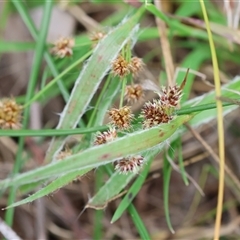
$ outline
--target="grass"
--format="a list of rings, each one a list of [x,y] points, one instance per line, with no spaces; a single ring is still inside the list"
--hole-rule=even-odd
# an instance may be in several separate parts
[[[95,48],[91,48],[92,42],[85,33],[74,36],[76,44],[72,58],[58,59],[51,56],[46,38],[54,3],[50,0],[40,4],[44,12],[39,32],[29,14],[30,9],[21,1],[12,1],[11,7],[5,6],[3,21],[0,29],[3,29],[11,11],[16,11],[21,17],[33,38],[35,42],[12,42],[0,41],[0,53],[13,53],[34,50],[34,56],[28,83],[26,94],[21,96],[14,96],[18,102],[23,104],[23,115],[22,130],[1,130],[0,136],[19,137],[18,148],[12,174],[7,178],[0,181],[0,188],[8,192],[5,220],[10,227],[13,223],[15,207],[28,203],[46,196],[67,185],[78,177],[82,177],[95,169],[95,193],[85,204],[84,210],[91,208],[98,210],[94,215],[93,222],[93,239],[105,238],[103,220],[105,216],[103,209],[117,198],[122,199],[110,217],[111,223],[118,224],[118,220],[124,218],[124,213],[128,212],[137,234],[142,239],[152,239],[152,234],[145,223],[145,219],[139,212],[134,200],[147,181],[155,157],[160,153],[164,152],[162,197],[166,223],[171,233],[175,232],[171,219],[170,195],[172,167],[168,159],[178,159],[180,172],[182,180],[186,185],[190,184],[184,164],[183,149],[181,138],[187,131],[185,123],[195,128],[217,119],[218,125],[219,147],[219,191],[218,204],[210,218],[214,218],[216,212],[216,219],[214,239],[219,239],[220,235],[224,185],[228,181],[231,189],[231,180],[224,178],[224,153],[223,116],[237,108],[235,99],[239,102],[240,78],[236,77],[224,85],[220,83],[219,70],[225,71],[224,66],[229,62],[236,65],[240,64],[240,59],[229,52],[229,43],[222,36],[229,34],[234,37],[236,33],[224,26],[224,16],[211,2],[199,0],[198,7],[190,8],[187,2],[180,1],[176,13],[170,16],[160,11],[152,4],[148,3],[137,9],[122,3],[118,5],[121,11],[112,14],[101,23],[102,26],[112,25],[112,27]],[[113,62],[120,53],[130,62],[134,44],[146,44],[160,37],[157,27],[143,28],[139,23],[150,16],[162,20],[167,26],[167,40],[171,44],[171,49],[176,55],[178,49],[186,49],[184,56],[179,63],[181,67],[199,71],[200,67],[207,62],[213,66],[215,90],[200,95],[189,100],[195,80],[195,76],[189,72],[186,84],[183,89],[180,108],[170,109],[173,119],[169,122],[145,129],[141,126],[142,118],[136,112],[130,129],[119,131],[118,138],[105,144],[98,146],[93,145],[95,133],[106,131],[108,127],[104,120],[107,113],[113,106],[121,108],[126,105],[125,96],[125,85],[132,83],[133,75],[128,75],[121,78],[112,73],[111,67]],[[61,96],[65,104],[56,129],[51,129],[45,124],[41,130],[28,129],[29,121],[31,115],[31,106],[36,102],[44,106],[57,96]],[[42,165],[26,172],[22,171],[24,154],[30,150],[25,147],[26,137],[41,136],[42,141],[46,141],[46,137],[52,137],[50,145]],[[141,154],[144,158],[144,164],[138,176],[135,171],[127,174],[119,174],[112,165],[117,163],[120,159]],[[81,140],[71,147],[71,155],[66,157],[59,161],[58,154],[62,151],[70,136],[81,136]],[[146,54],[142,58],[148,60],[147,65],[152,63],[153,59],[159,58],[157,50]],[[193,15],[200,18],[198,27],[181,21],[182,17],[189,23]],[[185,72],[180,72],[175,82],[180,86],[185,76]],[[34,192],[21,200],[16,199],[17,189],[23,194]],[[48,64],[44,66],[44,73],[40,82],[41,65],[44,60]],[[231,101],[225,102],[219,100],[219,96],[223,96]],[[198,204],[192,204],[191,211],[200,203],[197,198]],[[220,47],[216,56],[215,46]],[[237,39],[231,43],[235,47]],[[42,87],[37,91],[38,84]]]

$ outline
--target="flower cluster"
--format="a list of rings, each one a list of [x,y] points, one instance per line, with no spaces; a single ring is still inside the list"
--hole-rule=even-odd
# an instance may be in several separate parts
[[[140,100],[144,95],[143,93],[143,89],[141,85],[139,84],[133,84],[135,85],[130,85],[126,86],[125,93],[125,97],[128,102],[136,102]]]
[[[168,108],[163,105],[162,104],[160,100],[153,100],[153,102],[146,102],[142,109],[142,117],[144,118],[143,125],[144,128],[149,128],[158,125],[162,123],[168,123],[171,119],[172,121],[173,116],[170,116],[172,115],[168,113]]]
[[[170,85],[168,88],[164,87],[162,87],[162,94],[160,96],[161,103],[166,106],[171,107],[177,107],[179,105],[181,97],[182,97],[182,91],[180,87],[176,85],[172,87]]]
[[[144,160],[143,156],[139,155],[137,155],[135,156],[127,157],[117,161],[114,163],[116,172],[117,171],[119,171],[119,173],[126,174],[130,172],[135,173],[137,173],[142,166],[144,162]]]
[[[143,127],[145,128],[149,128],[158,125],[162,123],[166,123],[170,122],[173,118],[173,114],[175,109],[179,104],[182,96],[182,88],[176,85],[175,86],[166,88],[167,87],[162,87],[161,94],[159,94],[159,98],[158,100],[154,99],[153,102],[146,102],[143,107],[141,112],[141,116],[142,116],[144,120],[143,123]]]
[[[53,54],[59,58],[63,58],[67,56],[67,57],[72,56],[73,53],[72,48],[74,47],[75,43],[75,42],[73,38],[69,38],[65,37],[66,38],[61,37],[61,38],[57,40],[54,44],[54,46],[51,50],[52,55]]]
[[[124,106],[118,109],[114,108],[110,109],[108,113],[111,120],[111,124],[118,128],[118,129],[123,130],[129,129],[131,125],[131,121],[133,120],[133,116],[134,116],[131,112],[131,108],[128,106]]]
[[[95,136],[94,145],[99,145],[104,144],[108,142],[113,141],[117,136],[117,132],[115,128],[111,128],[107,131],[105,131],[102,133],[100,132]]]
[[[13,99],[4,99],[0,101],[0,128],[3,129],[20,129],[21,127],[22,111],[23,107],[21,105],[17,104],[15,100]]]
[[[120,76],[118,77],[122,78],[130,74],[131,73],[135,76],[141,72],[143,68],[144,65],[143,60],[137,57],[132,57],[129,63],[122,55],[119,55],[112,63],[112,71],[115,76]]]

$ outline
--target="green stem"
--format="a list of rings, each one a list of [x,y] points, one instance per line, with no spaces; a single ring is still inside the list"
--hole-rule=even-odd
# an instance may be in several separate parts
[[[120,101],[119,106],[119,108],[123,107],[123,103],[124,99],[125,91],[127,81],[127,77],[124,77],[123,81],[122,79],[122,88]]]

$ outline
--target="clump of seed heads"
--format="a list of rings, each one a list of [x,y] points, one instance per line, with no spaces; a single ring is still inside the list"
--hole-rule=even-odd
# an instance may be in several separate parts
[[[22,117],[22,113],[23,107],[17,103],[16,103],[15,99],[11,99],[5,98],[7,99],[2,99],[0,102],[0,128],[3,129],[20,129],[22,125],[21,123]]]

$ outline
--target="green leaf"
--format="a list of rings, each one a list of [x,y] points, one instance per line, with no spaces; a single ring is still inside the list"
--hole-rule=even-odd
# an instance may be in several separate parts
[[[164,183],[163,188],[163,195],[164,205],[164,209],[166,220],[168,226],[170,231],[173,233],[175,232],[173,229],[170,218],[169,209],[169,192],[170,180],[172,167],[171,166],[167,159],[166,155],[166,153],[164,157],[163,174],[163,179]],[[170,147],[167,154],[168,154],[171,159],[173,156],[173,152],[171,152],[171,147]]]

